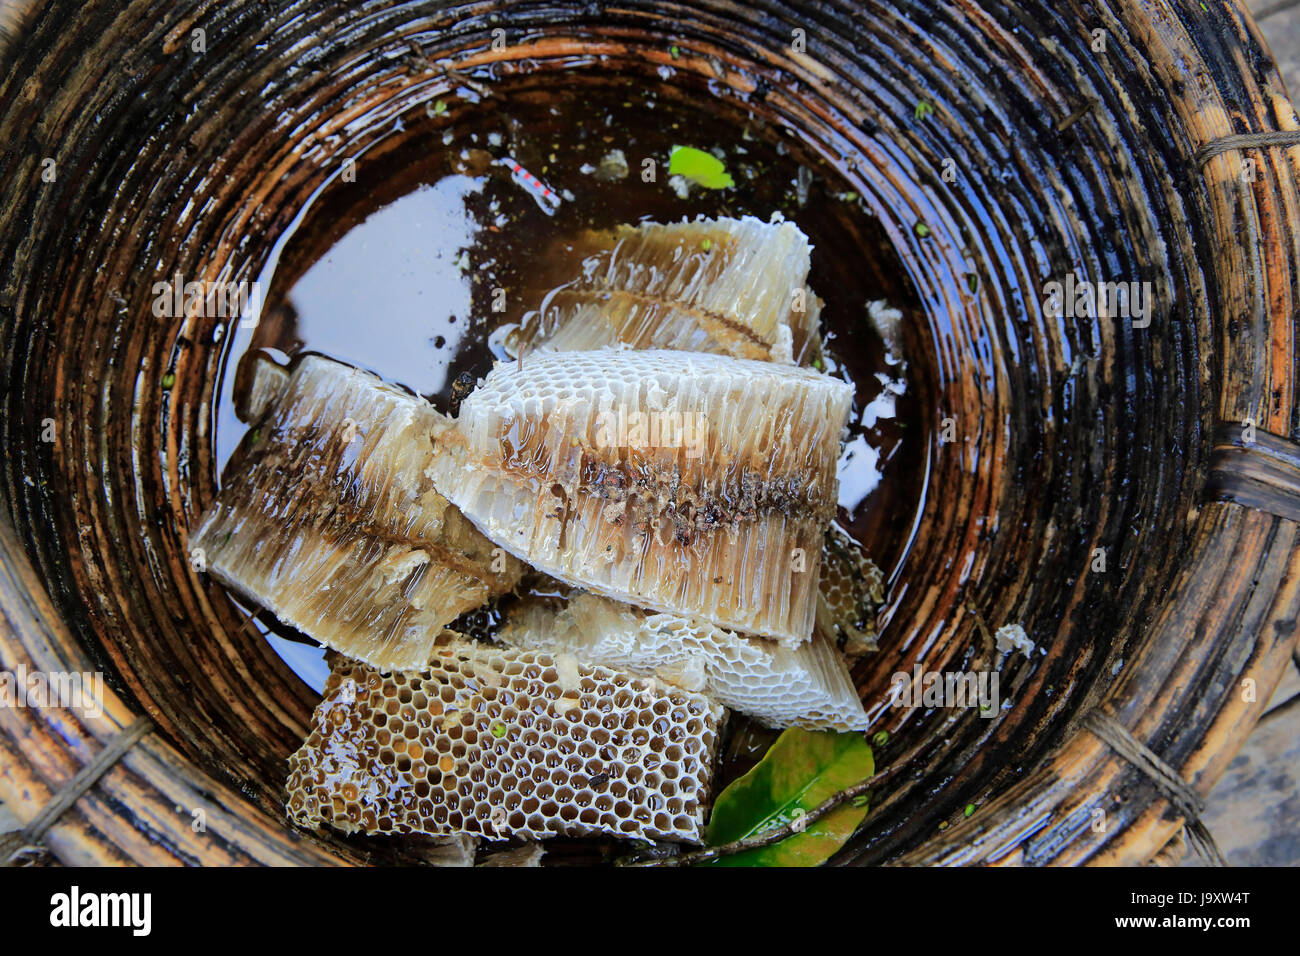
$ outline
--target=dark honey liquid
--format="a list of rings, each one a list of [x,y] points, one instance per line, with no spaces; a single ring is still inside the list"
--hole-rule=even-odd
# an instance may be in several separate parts
[[[880,299],[913,315],[918,303],[878,224],[832,164],[787,131],[763,124],[735,104],[685,97],[671,90],[602,83],[597,77],[572,90],[534,87],[503,89],[475,104],[452,101],[410,113],[350,168],[344,166],[302,212],[260,279],[265,302],[255,329],[231,329],[215,432],[218,462],[224,465],[246,428],[235,416],[231,394],[235,362],[250,348],[272,349],[289,356],[311,350],[372,371],[451,410],[457,378],[484,376],[501,354],[489,341],[499,327],[520,322],[573,267],[567,240],[583,230],[649,220],[752,215],[766,221],[777,211],[800,227],[814,245],[809,285],[821,298],[826,371],[854,383],[857,393],[841,471],[840,522],[890,579],[901,570],[925,482],[926,418],[905,364],[892,357],[867,318],[867,302]],[[735,185],[719,191],[692,185],[684,198],[668,173],[669,153],[676,144],[719,154]],[[258,619],[285,660],[319,691],[326,671],[319,650],[264,614]],[[550,215],[518,174],[498,160],[512,160],[561,200]]]

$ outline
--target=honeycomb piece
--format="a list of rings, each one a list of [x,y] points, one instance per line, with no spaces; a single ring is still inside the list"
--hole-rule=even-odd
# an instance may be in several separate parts
[[[880,570],[862,551],[855,541],[834,525],[827,532],[819,585],[821,596],[818,609],[817,632],[844,640],[844,652],[851,657],[858,657],[876,649],[876,616],[885,599],[883,575]]]
[[[807,365],[819,352],[819,318],[821,303],[806,287],[811,247],[806,236],[791,221],[766,222],[750,216],[665,224],[645,223],[583,233],[571,244],[584,256],[581,275],[546,294],[539,312],[529,316],[518,339],[528,347],[573,352],[620,344],[642,349],[675,349]]]
[[[276,363],[266,352],[258,350],[246,353],[237,365],[235,386],[233,392],[237,417],[246,424],[252,424],[266,416],[288,388],[290,377],[288,369]]]
[[[582,660],[643,676],[650,676],[685,689],[704,693],[731,709],[750,715],[766,726],[849,731],[867,729],[868,719],[840,654],[821,634],[793,650],[763,639],[752,638],[670,614],[652,613],[590,594],[579,594],[566,606],[534,604],[513,615],[497,637],[504,644],[555,655],[568,653]]]
[[[435,486],[490,538],[546,574],[606,596],[796,645],[811,636],[825,529],[836,512],[838,441],[852,401],[852,386],[809,370],[707,354],[660,350],[606,350],[533,354],[523,362],[500,363],[462,404],[458,421],[435,435],[437,450],[427,471]]]
[[[287,810],[293,820],[311,829],[327,824],[343,832],[451,834],[468,833],[492,840],[604,834],[627,838],[700,842],[722,709],[705,697],[564,657],[451,639],[438,645],[427,671],[384,675],[359,663],[340,658],[335,663],[307,741],[290,759]]]
[[[223,488],[191,539],[191,558],[221,582],[269,609],[281,620],[333,648],[385,670],[417,668],[426,664],[436,636],[457,616],[516,586],[523,566],[490,543],[434,488],[424,472],[433,452],[429,432],[441,417],[429,404],[369,374],[317,356],[305,356],[275,392],[276,375],[268,370],[254,371],[253,379],[272,384],[257,390],[262,399],[278,396],[225,472]]]

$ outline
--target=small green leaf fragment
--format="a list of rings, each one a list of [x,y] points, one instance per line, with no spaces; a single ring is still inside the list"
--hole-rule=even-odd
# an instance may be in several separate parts
[[[670,53],[671,57],[675,60],[679,58],[680,54],[680,48],[676,45],[670,46]]]
[[[434,105],[433,114],[436,116],[440,116],[447,111],[447,106],[446,102],[442,100],[437,100]]]
[[[926,100],[919,100],[914,110],[914,118],[918,121],[922,121],[929,115],[933,114],[934,108]]]
[[[914,225],[914,231],[917,236],[921,238],[928,238],[931,234],[930,228],[925,223],[919,222]]]
[[[705,239],[700,242],[700,247],[702,251],[707,252],[711,250],[712,244],[711,239]]]
[[[491,732],[494,738],[500,739],[505,737],[507,733],[507,726],[503,723],[497,722],[492,725]]]
[[[161,381],[161,387],[165,390],[171,389],[175,383],[175,375],[169,371],[163,377]]]
[[[734,180],[726,171],[723,163],[710,153],[692,147],[674,146],[670,154],[669,165],[669,175],[682,175],[687,180],[709,189],[720,189],[734,186]]]
[[[873,735],[872,740],[872,744],[877,747],[882,747],[887,743],[890,738],[889,732],[882,730]]]
[[[975,804],[970,804],[966,806],[964,813],[965,817],[970,817],[975,812],[976,808]]]
[[[980,283],[979,276],[975,274],[966,274],[966,284],[969,291],[972,295],[978,294]]]

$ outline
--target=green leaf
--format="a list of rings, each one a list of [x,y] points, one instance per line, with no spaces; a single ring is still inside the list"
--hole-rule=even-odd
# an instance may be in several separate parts
[[[726,171],[723,163],[711,154],[692,147],[674,146],[670,154],[669,175],[681,175],[688,180],[706,188],[715,189],[734,187],[734,180]]]
[[[784,731],[757,765],[726,788],[717,798],[707,831],[707,844],[715,846],[754,836],[789,823],[842,790],[874,775],[873,753],[861,734],[805,731],[793,728]],[[711,861],[706,866],[816,866],[828,858],[845,843],[868,813],[865,801],[861,807],[847,803],[778,843]]]

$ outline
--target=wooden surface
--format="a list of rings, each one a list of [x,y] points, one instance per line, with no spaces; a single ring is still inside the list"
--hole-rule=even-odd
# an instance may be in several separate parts
[[[1300,669],[1290,668],[1269,705],[1269,709],[1209,796],[1203,819],[1231,865],[1300,866],[1300,706],[1282,707],[1300,693]],[[1259,26],[1274,55],[1279,70],[1293,99],[1300,90],[1300,3],[1259,20]],[[1279,0],[1248,0],[1248,8],[1254,13],[1279,6]],[[1184,866],[1199,866],[1200,860],[1184,859]]]

